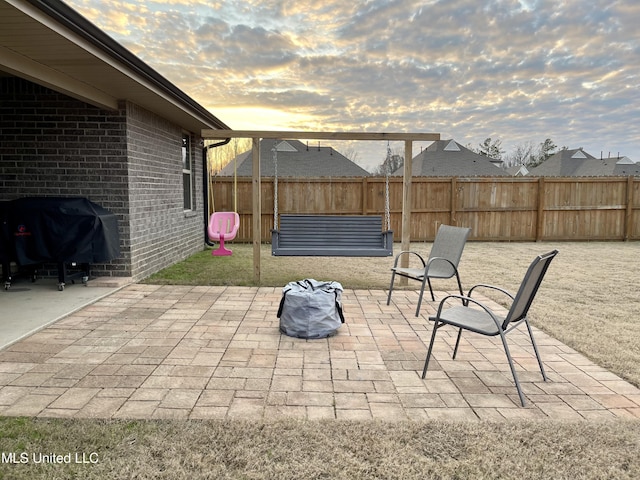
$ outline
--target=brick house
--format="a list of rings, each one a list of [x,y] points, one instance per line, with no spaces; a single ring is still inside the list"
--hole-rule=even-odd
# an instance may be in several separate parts
[[[92,265],[91,276],[129,277],[136,282],[204,248],[205,205],[203,198],[203,150],[200,136],[202,129],[229,129],[226,125],[138,58],[62,2],[53,0],[0,0],[0,202],[28,196],[86,197],[118,216],[122,257],[106,264]]]

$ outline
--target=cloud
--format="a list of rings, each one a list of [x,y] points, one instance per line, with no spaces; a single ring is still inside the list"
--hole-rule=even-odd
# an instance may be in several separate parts
[[[637,107],[640,102],[640,30],[640,3],[635,0],[497,0],[482,2],[475,0],[358,0],[351,2],[331,0],[258,0],[238,1],[136,0],[68,0],[70,4],[232,127],[244,128],[247,109],[281,112],[263,129],[434,131],[463,143],[476,145],[489,136],[501,139],[506,150],[518,144],[552,138],[556,144],[575,148],[582,146],[596,156],[599,151],[616,151],[640,161],[640,140]]]

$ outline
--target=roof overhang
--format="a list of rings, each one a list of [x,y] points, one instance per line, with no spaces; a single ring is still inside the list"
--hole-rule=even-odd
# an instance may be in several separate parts
[[[74,10],[58,0],[0,0],[0,73],[21,77],[101,108],[115,110],[121,100],[129,101],[172,121],[184,128],[197,133],[204,129],[230,129],[225,124],[170,82]]]

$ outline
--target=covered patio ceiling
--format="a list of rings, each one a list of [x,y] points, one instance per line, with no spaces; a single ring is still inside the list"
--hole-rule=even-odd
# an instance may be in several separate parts
[[[193,132],[198,132],[204,128],[228,128],[226,125],[157,72],[93,24],[62,2],[47,0],[1,0],[0,5],[0,76],[17,76],[103,109],[117,110],[119,100],[128,100]]]

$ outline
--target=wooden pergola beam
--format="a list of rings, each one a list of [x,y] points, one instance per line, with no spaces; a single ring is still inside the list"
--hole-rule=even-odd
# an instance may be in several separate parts
[[[434,133],[404,133],[356,132],[317,132],[295,131],[251,131],[203,129],[200,136],[204,139],[249,138],[274,139],[286,140],[289,139],[314,139],[337,140],[400,141],[435,141],[440,140],[440,134]]]

